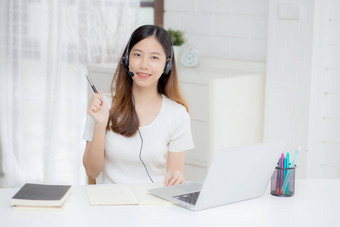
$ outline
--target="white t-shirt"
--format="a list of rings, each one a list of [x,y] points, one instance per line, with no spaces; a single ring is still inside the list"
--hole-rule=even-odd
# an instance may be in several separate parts
[[[193,148],[193,143],[190,125],[190,117],[184,106],[183,106],[163,95],[161,110],[155,120],[151,124],[139,128],[143,141],[141,156],[153,181],[159,183],[163,183],[166,170],[168,152],[182,152]],[[105,154],[103,172],[103,183],[148,183],[150,180],[144,167],[139,158],[142,140],[138,132],[132,137],[128,138],[108,130],[105,136]],[[95,122],[90,115],[88,115],[83,137],[86,141],[92,141]],[[104,97],[110,109],[112,99],[108,97]]]

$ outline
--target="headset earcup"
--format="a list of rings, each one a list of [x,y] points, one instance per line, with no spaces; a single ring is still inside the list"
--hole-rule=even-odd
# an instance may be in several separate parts
[[[172,65],[172,61],[170,58],[167,62],[164,70],[164,74],[169,74],[170,70],[171,72]]]
[[[122,57],[122,61],[125,67],[127,68],[129,63],[129,59],[128,52],[127,50],[123,58]]]

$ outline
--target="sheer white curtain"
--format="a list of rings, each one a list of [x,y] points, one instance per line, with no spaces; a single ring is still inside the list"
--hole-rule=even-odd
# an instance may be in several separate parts
[[[81,138],[85,122],[87,103],[87,82],[84,75],[87,64],[109,63],[117,61],[130,34],[137,24],[139,0],[2,0],[0,4],[0,150],[0,187],[19,186],[28,181],[32,182],[81,184],[86,183],[86,176],[82,163],[82,157],[86,143]]]

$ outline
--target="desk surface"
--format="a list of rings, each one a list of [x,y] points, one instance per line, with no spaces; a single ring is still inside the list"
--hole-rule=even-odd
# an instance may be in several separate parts
[[[113,206],[90,206],[86,195],[85,186],[73,186],[72,195],[62,211],[44,211],[22,210],[14,209],[9,205],[11,197],[18,191],[18,188],[0,188],[0,226],[36,226],[93,226],[97,227],[102,226],[169,226],[173,227],[184,226],[207,226],[211,227],[222,226],[306,226],[340,226],[340,179],[334,179],[330,180],[296,180],[296,193],[293,197],[283,198],[272,196],[269,192],[269,187],[263,197],[196,212],[172,205],[147,206],[137,205]]]

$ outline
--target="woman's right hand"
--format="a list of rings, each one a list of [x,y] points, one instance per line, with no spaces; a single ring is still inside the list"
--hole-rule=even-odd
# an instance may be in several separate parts
[[[106,126],[108,121],[109,115],[109,111],[108,106],[103,97],[102,93],[99,90],[97,95],[97,93],[94,93],[93,97],[88,107],[88,112],[95,121],[95,122],[104,126],[105,128]]]

